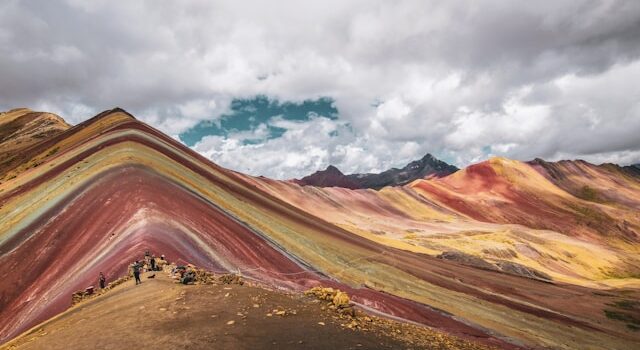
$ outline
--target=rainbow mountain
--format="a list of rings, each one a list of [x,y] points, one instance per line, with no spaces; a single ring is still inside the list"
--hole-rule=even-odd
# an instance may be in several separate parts
[[[125,274],[133,256],[147,249],[165,254],[171,260],[190,263],[215,271],[241,272],[246,277],[286,291],[302,291],[317,285],[337,287],[348,292],[359,307],[398,319],[421,324],[465,339],[502,348],[633,349],[640,341],[640,177],[636,170],[611,164],[595,165],[581,161],[546,162],[538,159],[528,163],[496,157],[442,177],[415,180],[402,186],[373,189],[323,188],[245,175],[221,167],[117,107],[72,127],[55,115],[20,109],[0,114],[0,302],[0,342],[4,342],[70,307],[72,292],[92,284],[100,270],[110,278]]]

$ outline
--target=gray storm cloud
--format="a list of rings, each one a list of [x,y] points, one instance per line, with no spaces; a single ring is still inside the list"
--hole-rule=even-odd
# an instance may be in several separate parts
[[[56,112],[74,124],[112,106],[122,106],[144,120],[176,137],[202,120],[212,120],[227,112],[232,99],[264,95],[287,102],[330,96],[341,114],[337,121],[317,119],[290,126],[281,138],[247,146],[232,135],[205,138],[193,148],[226,167],[279,178],[302,176],[331,163],[348,172],[363,172],[401,165],[428,152],[445,157],[461,167],[495,154],[523,160],[539,157],[548,159],[581,158],[596,162],[640,163],[640,1],[546,1],[526,2],[498,1],[324,1],[320,2],[266,1],[145,1],[132,3],[107,1],[8,1],[0,3],[0,110],[22,106]],[[313,130],[342,130],[339,137]]]

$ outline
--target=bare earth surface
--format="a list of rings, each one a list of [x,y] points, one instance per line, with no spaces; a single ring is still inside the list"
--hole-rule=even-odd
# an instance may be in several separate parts
[[[479,346],[418,326],[372,317],[366,330],[353,330],[344,326],[350,322],[337,316],[336,312],[327,308],[324,302],[299,294],[287,294],[247,285],[188,285],[176,284],[166,274],[159,272],[154,279],[143,278],[143,285],[135,286],[133,281],[129,281],[100,296],[84,301],[5,344],[1,349],[131,349],[142,348],[165,349],[349,349],[485,349]],[[278,311],[285,311],[285,316],[277,315]]]

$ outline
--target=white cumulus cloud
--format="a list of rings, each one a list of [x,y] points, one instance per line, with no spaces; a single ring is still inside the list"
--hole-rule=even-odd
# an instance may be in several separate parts
[[[204,120],[215,121],[228,111],[232,100],[264,95],[274,100],[297,102],[329,96],[339,111],[339,119],[314,118],[304,123],[271,120],[287,131],[277,139],[264,138],[264,129],[253,131],[253,136],[240,133],[205,137],[194,149],[235,170],[281,178],[297,177],[334,163],[345,172],[377,171],[402,165],[429,152],[463,166],[495,154],[524,160],[540,157],[551,160],[570,158],[627,163],[640,162],[640,60],[640,1],[542,1],[528,2],[455,0],[357,1],[150,1],[128,2],[67,0],[37,1],[7,0],[0,4],[0,110],[23,106],[56,112],[75,124],[103,110],[119,106],[175,137]],[[338,130],[337,137],[326,130]]]

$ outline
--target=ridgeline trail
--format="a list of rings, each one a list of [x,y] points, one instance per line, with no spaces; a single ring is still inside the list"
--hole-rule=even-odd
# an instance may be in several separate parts
[[[147,272],[142,276],[143,284],[136,286],[133,280],[127,281],[102,294],[80,302],[61,314],[35,327],[4,345],[0,349],[121,349],[154,348],[207,349],[215,348],[232,349],[254,349],[267,348],[290,349],[392,349],[405,348],[428,349],[486,349],[481,346],[462,341],[450,336],[417,326],[374,317],[366,331],[349,329],[343,325],[348,322],[338,316],[336,312],[326,307],[326,303],[300,293],[285,293],[250,285],[203,284],[191,285],[176,284],[165,272],[156,272],[153,279],[145,278],[153,273]]]

